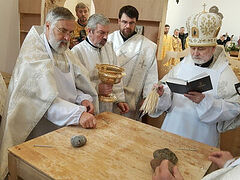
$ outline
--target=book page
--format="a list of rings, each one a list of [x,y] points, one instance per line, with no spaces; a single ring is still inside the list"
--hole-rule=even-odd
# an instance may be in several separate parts
[[[168,78],[166,82],[177,84],[183,85],[187,85],[187,81],[183,80],[184,79],[174,78],[169,78],[169,80]]]
[[[204,72],[202,73],[201,73],[196,76],[195,76],[188,81],[191,82],[205,77],[209,75],[205,72]]]

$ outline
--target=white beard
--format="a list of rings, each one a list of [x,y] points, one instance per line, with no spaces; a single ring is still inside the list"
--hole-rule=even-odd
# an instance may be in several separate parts
[[[57,41],[54,35],[53,30],[54,29],[51,29],[49,35],[49,42],[51,46],[56,52],[61,54],[69,48],[69,46],[70,42],[63,40],[61,40]],[[61,45],[61,43],[67,44],[65,45]]]
[[[198,59],[196,59],[192,58],[195,64],[203,64],[207,62],[206,60]]]

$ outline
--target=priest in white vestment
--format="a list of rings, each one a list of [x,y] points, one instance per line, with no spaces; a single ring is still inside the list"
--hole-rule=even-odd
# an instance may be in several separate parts
[[[125,6],[120,9],[118,23],[120,29],[116,31],[109,35],[108,41],[113,43],[113,47],[118,59],[120,66],[124,68],[127,75],[123,79],[123,83],[125,94],[126,101],[129,105],[130,109],[126,116],[138,120],[139,118],[139,109],[143,102],[143,100],[152,89],[152,85],[158,81],[158,77],[156,55],[157,45],[142,35],[136,33],[135,29],[139,14],[136,8],[132,6]]]
[[[89,75],[94,88],[96,89],[99,95],[103,95],[107,96],[108,94],[113,93],[117,97],[117,101],[115,103],[120,110],[122,114],[128,112],[129,108],[125,101],[125,97],[123,89],[122,80],[120,83],[112,85],[102,83],[98,76],[98,71],[95,64],[110,64],[119,66],[116,55],[113,49],[112,43],[107,41],[109,30],[109,26],[110,22],[108,18],[100,14],[94,14],[89,18],[87,26],[88,35],[86,39],[77,45],[73,47],[72,51],[74,52],[81,62],[89,72]],[[103,102],[99,101],[99,109],[101,113],[106,111],[113,112],[113,103],[109,102]]]
[[[221,26],[222,19],[217,14],[213,13],[202,12],[189,18],[188,17],[187,25],[189,36],[190,55],[186,57],[167,74],[161,81],[164,82],[170,77],[178,78],[188,80],[204,72],[210,75],[213,88],[212,90],[202,93],[198,92],[189,92],[186,94],[179,94],[171,92],[167,85],[160,85],[158,88],[159,98],[155,113],[150,116],[157,117],[163,112],[168,112],[161,128],[166,131],[213,146],[218,146],[219,140],[219,135],[218,126],[220,126],[226,122],[230,122],[237,119],[240,112],[239,97],[235,89],[234,84],[238,83],[238,80],[228,63],[224,50],[220,47],[216,47],[216,38]]]
[[[91,87],[91,83],[85,68],[78,62],[73,54],[68,48],[71,35],[74,29],[74,17],[68,9],[61,7],[57,7],[48,13],[44,27],[32,27],[25,39],[20,51],[12,76],[10,83],[6,110],[1,123],[0,138],[0,179],[4,179],[7,173],[7,148],[21,143],[27,140],[64,126],[71,125],[80,125],[85,128],[92,128],[96,127],[96,120],[93,115],[95,106],[91,103],[94,99],[94,104],[98,105],[97,92]]]

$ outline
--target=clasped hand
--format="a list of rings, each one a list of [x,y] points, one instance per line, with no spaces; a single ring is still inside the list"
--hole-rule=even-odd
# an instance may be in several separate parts
[[[107,96],[112,93],[112,89],[113,85],[101,83],[99,83],[98,87],[99,95]]]
[[[96,126],[96,119],[93,114],[94,114],[94,108],[93,104],[89,101],[87,100],[83,100],[81,104],[82,105],[86,107],[87,111],[88,112],[83,112],[81,116],[80,115],[79,124],[84,128],[95,128]]]

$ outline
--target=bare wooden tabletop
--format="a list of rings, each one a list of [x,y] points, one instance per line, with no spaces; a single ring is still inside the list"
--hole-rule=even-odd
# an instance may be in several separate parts
[[[209,167],[211,163],[208,159],[209,153],[220,149],[203,144],[163,131],[159,129],[116,114],[105,112],[97,116],[98,123],[96,129],[85,129],[78,127],[65,127],[45,135],[16,146],[9,148],[9,153],[29,165],[35,170],[46,175],[51,178],[56,179],[104,179],[131,179],[144,180],[151,179],[153,172],[149,163],[153,157],[152,153],[157,149],[168,148],[176,154],[179,160],[178,165],[180,171],[185,179],[201,179]],[[83,135],[87,138],[87,142],[85,146],[78,148],[71,147],[70,138],[75,135]]]

